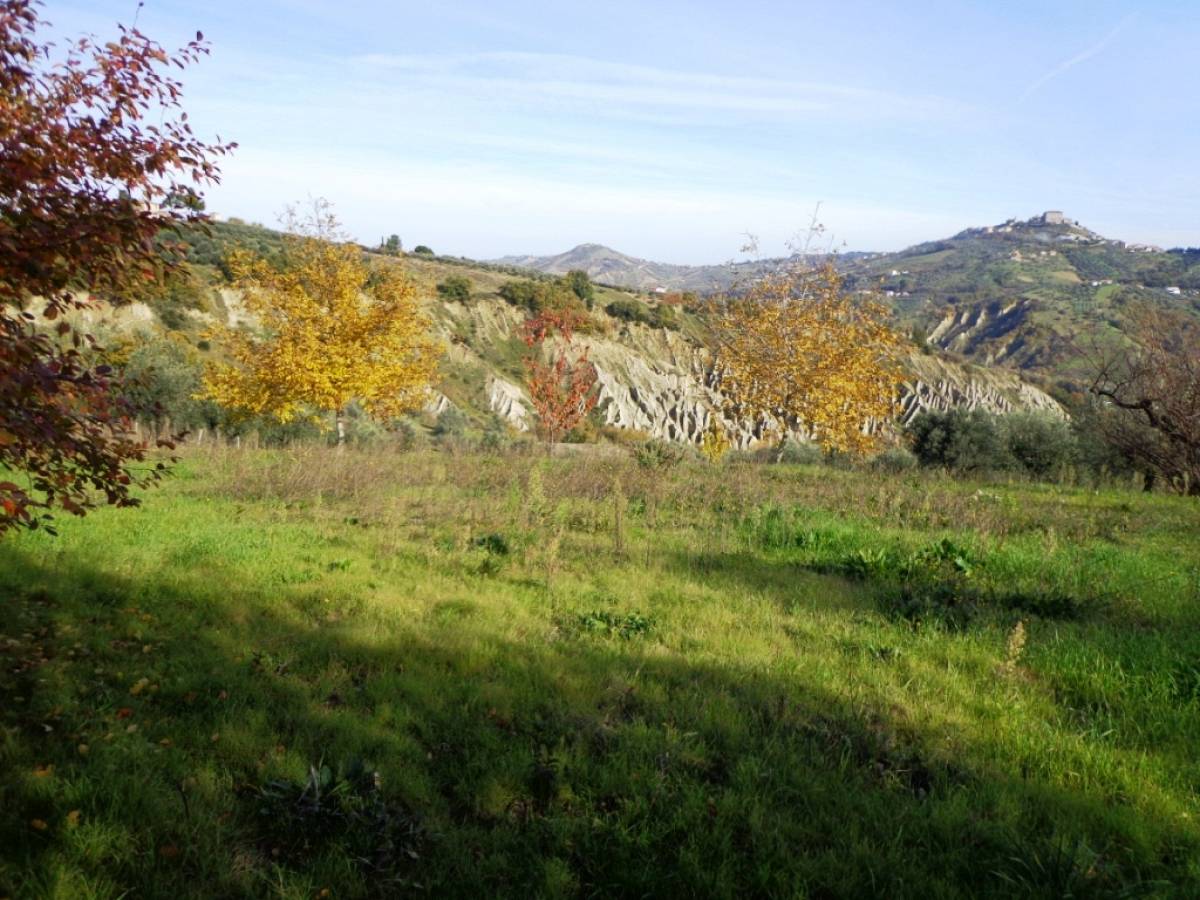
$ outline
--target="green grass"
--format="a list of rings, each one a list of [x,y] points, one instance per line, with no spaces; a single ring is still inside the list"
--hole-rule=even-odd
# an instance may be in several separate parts
[[[399,896],[1046,896],[1195,896],[1200,889],[1200,507],[1180,498],[1030,485],[973,484],[789,466],[684,466],[663,474],[617,460],[302,451],[194,453],[142,507],[60,522],[61,536],[13,535],[0,542],[0,897]]]

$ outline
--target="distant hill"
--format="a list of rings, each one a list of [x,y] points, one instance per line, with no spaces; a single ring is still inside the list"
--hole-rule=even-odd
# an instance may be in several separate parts
[[[923,243],[896,253],[871,255],[841,262],[850,289],[881,294],[905,323],[928,334],[931,342],[982,364],[996,363],[1063,376],[1072,375],[1071,342],[1118,339],[1129,304],[1140,302],[1158,303],[1200,313],[1200,250],[1170,250],[1106,238],[1059,213],[1050,212],[1026,220],[968,229],[944,240]]]
[[[985,365],[999,363],[1051,375],[1072,375],[1070,343],[1084,333],[1102,339],[1119,339],[1125,310],[1136,301],[1157,302],[1200,312],[1200,250],[1171,250],[1106,238],[1059,212],[1052,211],[1027,219],[967,229],[951,237],[888,253],[849,253],[835,257],[850,290],[875,293],[893,307],[902,325],[926,336],[939,347]],[[507,257],[498,262],[553,274],[581,268],[595,280],[643,292],[660,288],[710,293],[748,282],[791,261],[781,258],[722,265],[688,266],[646,261],[597,244],[585,244],[553,257]]]
[[[554,256],[506,256],[494,262],[501,264],[523,267],[550,274],[560,275],[572,270],[584,270],[593,281],[639,291],[651,291],[659,287],[675,291],[691,291],[706,293],[725,289],[748,277],[753,277],[776,261],[760,261],[694,266],[654,262],[631,256],[599,244],[586,243]]]

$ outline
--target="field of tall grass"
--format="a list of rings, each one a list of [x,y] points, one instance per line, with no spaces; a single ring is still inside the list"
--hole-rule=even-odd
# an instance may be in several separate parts
[[[0,897],[716,896],[721,897],[1200,896],[1200,507],[1194,500],[1126,491],[958,482],[922,472],[889,475],[796,465],[637,464],[633,459],[307,449],[191,451],[141,508],[60,521],[58,538],[33,532],[0,540]]]

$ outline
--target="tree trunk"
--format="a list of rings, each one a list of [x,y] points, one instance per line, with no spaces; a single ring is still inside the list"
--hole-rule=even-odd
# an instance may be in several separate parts
[[[337,435],[337,446],[340,451],[345,446],[345,416],[343,408],[336,411],[335,416]]]

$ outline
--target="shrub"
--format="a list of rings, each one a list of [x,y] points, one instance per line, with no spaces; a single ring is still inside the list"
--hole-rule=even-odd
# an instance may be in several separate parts
[[[205,311],[207,307],[207,292],[193,270],[189,269],[169,275],[146,299],[147,304],[151,307],[168,330],[183,330],[190,320],[190,313],[194,311]],[[133,299],[137,299],[136,293]]]
[[[978,611],[979,603],[975,591],[952,582],[919,582],[907,583],[879,595],[879,603],[885,613],[916,625],[927,624],[936,624],[951,631],[961,631],[967,628]]]
[[[927,329],[921,325],[914,325],[910,333],[910,337],[913,344],[922,354],[929,355],[934,351],[929,342]]]
[[[465,303],[470,299],[472,283],[467,277],[453,274],[437,285],[436,289],[439,296],[448,301]]]
[[[499,532],[492,532],[474,537],[471,542],[471,547],[482,550],[491,555],[502,556],[508,556],[511,549],[507,538]]]
[[[637,612],[621,614],[603,610],[596,610],[577,615],[576,626],[581,632],[607,637],[616,637],[627,640],[649,634],[653,628],[653,620],[645,615]]]
[[[412,418],[405,417],[394,421],[391,426],[394,439],[399,449],[408,450],[413,450],[427,443],[428,439],[427,434]]]
[[[1017,470],[1038,478],[1045,478],[1074,463],[1079,458],[1079,445],[1069,423],[1049,413],[1029,412],[995,415],[979,410],[953,410],[946,412],[925,412],[914,418],[907,428],[915,455],[922,465],[942,467],[961,472],[977,472]]]
[[[195,399],[202,391],[203,364],[196,351],[181,341],[169,338],[142,335],[136,338],[137,344],[129,354],[122,368],[125,378],[122,391],[143,411],[141,422],[158,428],[169,423],[172,428],[189,430],[214,424],[224,417],[212,401]]]
[[[599,432],[601,437],[619,446],[634,446],[652,439],[648,433],[640,429],[626,428],[613,425],[600,425]]]
[[[1009,453],[1023,468],[1036,477],[1047,477],[1076,462],[1079,450],[1077,441],[1070,426],[1065,420],[1048,413],[1029,412],[1013,414],[1003,417],[1003,428]]]
[[[511,280],[504,283],[498,290],[499,296],[511,305],[525,308],[533,311],[536,305],[535,296],[540,286],[539,282],[528,279]]]
[[[566,443],[581,444],[598,442],[600,438],[600,430],[596,423],[589,417],[585,417],[564,434],[562,440]]]
[[[731,444],[724,429],[714,417],[703,435],[699,449],[702,456],[710,462],[715,463],[719,462],[731,448]]]
[[[1000,471],[1014,468],[1018,464],[1010,453],[1003,433],[995,416],[979,410],[951,410],[946,412],[923,412],[916,416],[907,427],[914,453],[922,465],[940,467],[963,472]]]
[[[649,323],[652,327],[659,328],[677,330],[679,326],[678,314],[673,306],[659,304],[651,309]]]
[[[648,469],[662,469],[671,468],[682,462],[686,454],[685,448],[681,445],[657,439],[652,439],[642,443],[635,448],[634,455],[639,466]]]
[[[320,762],[309,766],[307,781],[275,780],[252,790],[258,814],[253,826],[282,861],[298,865],[329,847],[340,846],[349,854],[362,874],[385,884],[408,884],[427,838],[419,819],[406,807],[387,798],[381,789],[379,772],[370,771],[357,758],[338,768]]]
[[[634,299],[620,298],[606,305],[605,312],[612,317],[628,322],[637,322],[645,324],[649,324],[651,318],[649,308],[643,303]]]
[[[276,417],[267,415],[248,418],[219,421],[220,431],[227,438],[255,438],[262,447],[282,447],[305,443],[314,443],[328,439],[331,433],[328,429],[322,430],[321,426],[308,417],[301,417],[282,424]]]
[[[813,465],[820,464],[824,459],[824,455],[819,447],[814,444],[798,441],[790,437],[784,440],[773,458],[778,462],[792,464]]]
[[[1094,400],[1074,405],[1070,411],[1071,418],[1070,425],[1075,440],[1078,464],[1099,476],[1129,476],[1134,470],[1134,466],[1128,454],[1112,440],[1111,422],[1113,411],[1105,408]]]
[[[508,281],[501,286],[498,293],[504,300],[512,305],[526,309],[535,316],[547,312],[575,312],[582,318],[586,317],[586,309],[578,297],[559,282],[524,279]],[[577,326],[577,330],[586,330]]]
[[[756,450],[752,449],[738,448],[733,448],[726,452],[721,459],[723,463],[729,465],[749,465],[761,462]]]
[[[897,447],[885,449],[871,460],[871,467],[876,470],[895,474],[905,472],[915,468],[918,464],[917,457],[907,449]]]
[[[594,286],[586,272],[582,270],[571,270],[562,278],[562,284],[580,300],[585,303],[588,309],[592,308],[594,302],[595,290]]]
[[[484,430],[479,443],[479,449],[486,453],[501,453],[511,444],[508,426],[498,419],[493,419]]]
[[[679,329],[679,318],[675,308],[669,305],[657,305],[653,307],[635,299],[620,298],[606,305],[605,312],[609,315],[622,321],[640,323],[655,328]]]
[[[431,257],[435,255],[433,250],[426,245],[421,244],[415,247],[413,251],[413,254],[422,256]]]
[[[358,446],[365,446],[384,443],[391,439],[392,435],[385,422],[373,417],[368,413],[357,403],[352,403],[346,408],[344,421],[345,433],[345,441]],[[336,440],[336,433],[331,431],[329,436],[331,440]]]
[[[467,442],[467,431],[468,421],[466,416],[456,407],[450,406],[438,414],[433,430],[433,434],[438,444],[449,449],[463,449]]]

